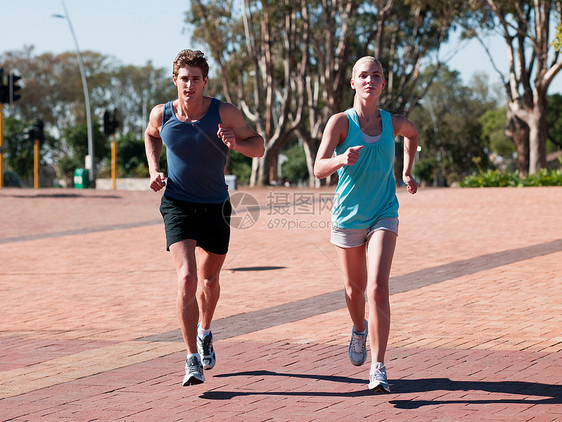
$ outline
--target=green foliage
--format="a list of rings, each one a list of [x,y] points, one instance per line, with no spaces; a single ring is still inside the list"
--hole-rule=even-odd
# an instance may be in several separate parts
[[[63,161],[65,167],[71,163],[75,165],[75,168],[83,168],[85,165],[85,158],[88,153],[88,141],[87,124],[82,124],[63,130],[63,139],[69,148],[66,155],[68,159]],[[110,156],[110,147],[106,137],[101,131],[100,122],[93,122],[93,132],[94,152],[96,168],[99,168],[100,162]],[[59,158],[59,170],[67,179],[73,177],[74,169],[66,168],[64,172]]]
[[[56,165],[58,169],[58,174],[70,184],[73,179],[75,168],[85,168],[85,158],[88,153],[88,143],[87,124],[73,126],[63,130],[60,142],[59,141],[61,150],[56,158]],[[101,131],[100,123],[93,121],[93,132],[94,152],[96,167],[99,170],[101,161],[109,159],[110,154],[110,147],[106,137]]]
[[[119,177],[149,177],[144,141],[136,136],[134,133],[129,132],[119,137],[116,143],[116,152],[118,173]]]
[[[562,186],[562,169],[541,169],[535,174],[529,175],[522,180],[522,186]]]
[[[474,158],[479,158],[482,169],[490,168],[489,153],[510,156],[514,149],[503,133],[505,111],[497,108],[484,75],[478,75],[470,86],[463,85],[459,75],[442,64],[438,74],[435,66],[420,66],[430,54],[438,52],[450,29],[467,19],[484,20],[495,26],[488,8],[468,8],[470,2],[439,2],[432,0],[409,0],[393,3],[390,11],[383,13],[383,2],[352,1],[348,2],[275,2],[251,1],[241,5],[231,0],[196,0],[186,15],[196,48],[201,48],[211,60],[211,79],[206,93],[244,106],[252,114],[251,119],[269,142],[277,130],[282,141],[269,151],[282,151],[290,160],[282,165],[282,178],[297,182],[308,178],[303,148],[293,144],[290,119],[298,114],[299,100],[305,98],[299,136],[317,147],[327,116],[350,106],[353,94],[348,81],[351,62],[363,54],[378,54],[384,64],[387,81],[393,80],[381,98],[380,105],[386,109],[406,113],[418,125],[422,154],[414,169],[417,176],[429,183],[445,176],[450,184],[475,170]],[[18,71],[23,77],[22,99],[4,113],[21,120],[7,136],[6,157],[8,165],[26,178],[32,170],[32,145],[25,140],[26,122],[40,116],[52,133],[62,134],[60,141],[42,144],[42,157],[56,164],[62,174],[72,177],[75,168],[83,166],[87,148],[84,102],[81,80],[74,52],[36,55],[30,46],[22,50],[0,54],[0,66]],[[117,152],[118,174],[125,177],[146,176],[147,172],[142,134],[151,108],[176,96],[175,88],[171,82],[171,68],[157,69],[149,62],[144,66],[123,65],[116,58],[91,51],[83,53],[87,73],[95,130],[96,163],[108,170],[109,141],[100,133],[97,122],[106,107],[116,108],[123,119],[119,128]],[[562,95],[550,96],[547,114],[549,152],[562,147]],[[238,175],[239,184],[249,183],[253,160],[232,151],[230,158],[231,173]],[[428,102],[417,108],[410,103],[423,94],[431,101],[433,109],[430,114]],[[245,33],[242,7],[246,8],[248,28]],[[559,45],[562,41],[562,25],[556,34]],[[287,105],[280,102],[287,93]],[[296,89],[304,83],[305,90]]]
[[[383,63],[388,83],[379,103],[383,109],[406,114],[416,99],[420,68],[434,60],[455,22],[465,22],[465,2],[442,2],[423,0],[409,0],[397,2],[354,0],[341,2],[312,0],[304,2],[277,2],[254,0],[242,3],[229,0],[192,0],[190,9],[185,16],[193,40],[212,58],[221,80],[221,91],[230,102],[243,106],[242,110],[265,138],[268,145],[264,158],[257,160],[258,184],[269,184],[270,169],[262,169],[262,165],[275,165],[277,157],[271,158],[289,142],[295,129],[311,151],[317,151],[328,116],[347,108],[352,104],[353,91],[348,84],[352,63],[361,56],[377,55]]]
[[[464,187],[513,187],[518,186],[521,179],[517,172],[501,172],[497,170],[488,170],[475,173],[466,177],[459,183],[459,186]]]
[[[478,158],[483,167],[488,167],[490,147],[488,138],[482,134],[482,124],[479,119],[486,111],[496,109],[496,100],[490,97],[485,81],[481,80],[473,87],[464,86],[459,73],[442,66],[422,102],[421,107],[416,107],[408,116],[418,128],[421,149],[420,160],[414,172],[423,181],[429,184],[449,185],[463,178],[475,169],[474,159]],[[434,70],[430,68],[420,76],[425,79]]]
[[[462,187],[517,187],[540,186],[562,186],[562,169],[541,169],[535,175],[522,176],[516,171],[501,172],[497,170],[488,170],[473,174],[464,178],[458,185]]]
[[[252,170],[252,158],[246,156],[234,150],[230,150],[228,160],[229,160],[230,172],[231,174],[236,175],[238,184],[245,185],[249,184]]]
[[[39,116],[45,124],[46,142],[41,145],[41,162],[53,163],[58,169],[59,175],[71,183],[75,168],[84,167],[88,147],[83,88],[74,52],[68,52],[57,55],[50,53],[35,55],[32,47],[26,47],[20,51],[15,51],[0,53],[0,67],[16,70],[23,78],[22,98],[11,108],[4,108],[5,118],[16,118],[23,122],[30,122]],[[102,172],[110,159],[110,143],[100,130],[99,122],[106,107],[116,108],[121,119],[119,129],[121,133],[137,133],[141,139],[151,107],[173,98],[176,94],[171,78],[171,70],[156,68],[149,62],[142,67],[123,65],[113,57],[85,50],[83,56],[87,74],[93,124],[95,157],[97,169]],[[29,156],[33,151],[24,139],[28,124],[22,123],[9,133],[4,129],[7,140],[6,158],[12,160],[7,164],[25,180],[32,173],[33,161]],[[126,174],[144,176],[147,172],[144,152],[139,156],[139,148],[131,148],[127,140],[125,149],[133,154],[130,158],[119,156],[118,161],[125,161]],[[60,138],[55,140],[49,132],[60,134]]]
[[[73,179],[75,168],[84,168],[84,160],[79,160],[77,156],[72,156],[66,155],[58,159],[57,163],[58,171],[62,178],[66,180],[68,186],[73,186]]]
[[[488,0],[473,2],[489,10],[494,15],[488,24],[495,24],[508,50],[509,78],[503,77],[508,98],[508,107],[511,109],[524,107],[529,112],[524,115],[509,114],[509,123],[518,152],[517,162],[518,170],[522,172],[535,169],[543,166],[543,158],[546,152],[544,140],[547,129],[544,119],[537,119],[531,116],[544,113],[544,107],[547,100],[547,92],[558,65],[558,52],[552,60],[547,59],[553,54],[549,51],[552,44],[556,48],[560,48],[561,27],[558,28],[554,44],[549,36],[549,29],[554,23],[555,18],[560,25],[560,0],[511,1],[505,0]],[[501,62],[490,54],[490,59],[496,66]],[[538,153],[529,155],[527,152],[536,148]],[[480,41],[484,45],[484,35],[480,35]],[[528,136],[533,132],[537,136]]]
[[[558,93],[548,96],[547,110],[546,115],[547,137],[549,144],[549,152],[552,152],[557,149],[562,149],[562,95]]]
[[[480,124],[482,125],[482,136],[489,141],[490,152],[493,152],[503,157],[510,157],[515,151],[515,146],[510,138],[505,135],[506,115],[506,107],[500,107],[502,108],[493,109],[486,111],[479,119]]]
[[[415,162],[414,166],[413,173],[419,180],[420,182],[424,182],[429,184],[433,183],[433,181],[436,176],[438,168],[438,163],[436,159],[432,157],[423,158]]]
[[[34,141],[30,139],[26,136],[26,131],[29,125],[18,119],[11,117],[4,118],[4,143],[5,153],[4,157],[7,168],[15,172],[24,180],[33,176],[34,150]]]
[[[559,51],[562,50],[562,23],[560,23],[557,28],[555,38],[553,41],[552,45],[553,45],[555,51]]]
[[[116,145],[117,177],[136,178],[149,178],[149,173],[145,150],[144,140],[131,132],[117,136]],[[108,157],[104,162],[105,166],[98,171],[98,177],[111,177],[111,162]],[[160,167],[161,171],[167,174],[166,148],[164,145],[160,160]],[[111,146],[111,139],[107,139],[108,146]]]
[[[30,185],[33,177],[34,155],[34,139],[30,139],[28,135],[28,131],[32,124],[13,117],[5,117],[3,130],[4,142],[4,157],[6,168],[16,173],[26,183]],[[56,146],[56,140],[46,132],[45,140],[40,145],[40,166],[45,164],[45,156]]]
[[[307,167],[305,151],[303,146],[296,143],[289,147],[282,152],[287,158],[286,162],[282,164],[282,172],[281,176],[283,180],[288,180],[292,183],[300,183],[308,179],[309,175]]]

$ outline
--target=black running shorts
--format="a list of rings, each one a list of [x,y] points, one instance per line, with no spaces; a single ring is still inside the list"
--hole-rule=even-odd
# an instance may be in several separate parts
[[[167,247],[168,251],[171,244],[188,239],[196,240],[196,245],[208,252],[216,254],[227,254],[230,237],[230,217],[232,208],[229,200],[217,204],[195,203],[168,198],[163,194],[161,202],[160,211],[164,219]]]

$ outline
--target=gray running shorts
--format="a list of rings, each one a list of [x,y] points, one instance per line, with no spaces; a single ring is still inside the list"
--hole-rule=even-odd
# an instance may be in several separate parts
[[[370,235],[376,231],[381,230],[385,230],[393,232],[398,235],[399,220],[398,217],[384,217],[375,221],[375,222],[371,227],[363,229],[345,229],[332,225],[331,232],[331,243],[342,248],[349,248],[361,246],[366,243]]]

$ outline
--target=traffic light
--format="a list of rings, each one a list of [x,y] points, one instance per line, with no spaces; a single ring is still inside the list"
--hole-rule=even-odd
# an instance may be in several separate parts
[[[4,76],[4,69],[0,67],[0,103],[8,103],[9,101],[8,85],[6,83],[5,85]]]
[[[103,125],[104,135],[109,136],[115,134],[118,127],[119,127],[119,123],[116,117],[117,112],[115,109],[111,111],[105,110],[103,118]]]
[[[9,77],[9,103],[11,104],[21,98],[21,95],[17,93],[21,88],[21,87],[17,85],[18,80],[21,79],[21,76],[17,75],[12,72],[10,72]]]
[[[39,140],[37,141],[43,142],[45,138],[44,137],[44,124],[42,120],[40,119],[36,119],[33,125],[28,131],[29,138],[32,140]]]
[[[111,135],[111,114],[107,109],[104,111],[103,118],[103,130],[105,135],[107,136]]]

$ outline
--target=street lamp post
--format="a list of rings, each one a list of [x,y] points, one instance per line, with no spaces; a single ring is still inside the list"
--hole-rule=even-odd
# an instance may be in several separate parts
[[[94,149],[92,125],[90,104],[89,93],[82,55],[81,54],[76,36],[64,1],[62,3],[65,15],[56,14],[51,16],[58,18],[66,19],[72,35],[75,45],[76,51],[82,82],[84,92],[86,112],[88,143],[88,152],[90,160],[90,173],[89,171],[90,186],[94,188],[95,178],[95,168]]]

